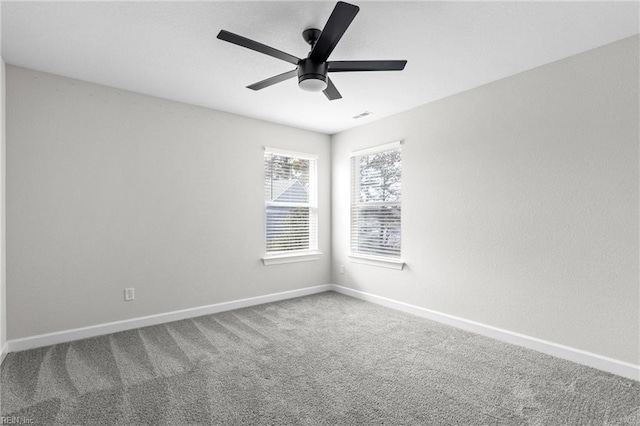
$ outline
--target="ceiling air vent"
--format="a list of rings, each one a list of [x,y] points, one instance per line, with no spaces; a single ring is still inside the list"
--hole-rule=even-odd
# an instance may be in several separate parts
[[[352,117],[354,119],[359,119],[373,114],[374,113],[367,111],[365,111]]]

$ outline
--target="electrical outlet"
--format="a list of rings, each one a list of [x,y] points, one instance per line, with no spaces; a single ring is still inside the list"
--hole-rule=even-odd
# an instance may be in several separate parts
[[[127,288],[124,290],[125,296],[125,301],[130,301],[135,299],[134,288]]]
[[[346,269],[344,265],[340,265],[339,270],[340,274],[344,274],[346,273]]]

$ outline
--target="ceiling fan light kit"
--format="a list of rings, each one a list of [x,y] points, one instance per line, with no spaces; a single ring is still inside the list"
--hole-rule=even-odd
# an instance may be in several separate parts
[[[328,66],[326,62],[322,63],[318,63],[314,62],[309,59],[303,59],[298,65],[297,70],[299,87],[304,90],[314,92],[324,91],[327,87],[327,76]]]
[[[407,60],[357,61],[327,61],[330,55],[358,12],[360,7],[344,2],[338,2],[330,16],[322,31],[314,28],[305,29],[302,34],[304,40],[312,47],[307,58],[302,59],[263,44],[224,30],[220,31],[217,38],[276,58],[295,65],[296,69],[266,79],[248,86],[251,90],[260,90],[275,84],[297,76],[299,87],[305,91],[316,92],[322,91],[329,100],[334,100],[343,98],[328,76],[330,72],[399,71],[404,70]]]

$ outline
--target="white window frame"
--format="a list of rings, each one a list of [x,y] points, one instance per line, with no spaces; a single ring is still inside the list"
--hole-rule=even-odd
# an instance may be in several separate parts
[[[400,270],[404,269],[405,263],[401,258],[402,250],[402,241],[401,244],[401,252],[399,257],[393,257],[381,255],[374,255],[359,253],[353,251],[354,244],[353,240],[354,230],[354,214],[353,210],[356,205],[385,205],[390,204],[402,206],[402,194],[400,201],[391,203],[381,202],[360,203],[357,199],[358,198],[360,182],[359,175],[359,170],[353,170],[354,158],[391,150],[401,149],[402,145],[402,140],[352,152],[350,155],[351,183],[350,222],[350,244],[348,256],[352,262]]]
[[[309,198],[308,203],[271,202],[265,201],[264,214],[265,219],[264,228],[265,254],[262,258],[263,264],[267,266],[272,265],[319,260],[322,253],[318,250],[318,162],[319,156],[314,154],[306,153],[271,147],[264,147],[265,154],[270,154],[291,157],[310,161],[309,168]],[[266,244],[267,236],[267,208],[272,206],[309,207],[309,248],[305,249],[274,252],[267,252]]]

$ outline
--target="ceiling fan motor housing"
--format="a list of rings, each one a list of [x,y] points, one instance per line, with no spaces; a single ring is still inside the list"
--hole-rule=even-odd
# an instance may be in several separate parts
[[[314,62],[307,58],[300,61],[297,68],[299,87],[304,90],[311,91],[323,91],[327,86],[327,76],[328,66],[327,62],[318,63]]]

